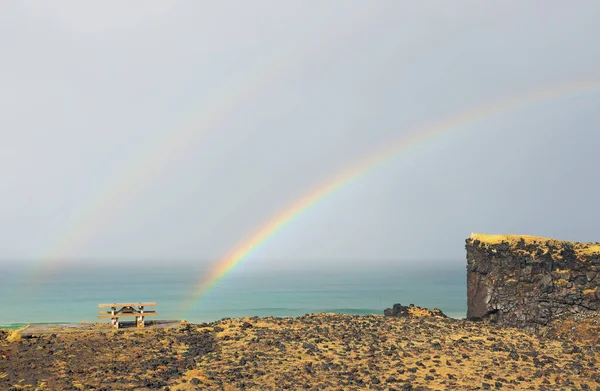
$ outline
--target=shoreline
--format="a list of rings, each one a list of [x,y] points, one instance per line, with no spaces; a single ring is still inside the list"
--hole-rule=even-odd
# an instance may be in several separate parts
[[[227,320],[252,318],[269,319],[293,319],[304,316],[313,315],[336,315],[359,316],[379,316],[384,317],[382,309],[379,313],[373,313],[361,314],[342,312],[315,312],[302,314],[294,316],[256,316],[250,315],[230,317],[223,317],[216,320],[189,320],[185,319],[179,320],[173,320],[155,319],[154,322],[178,322],[185,321],[192,324],[207,324],[215,323]],[[85,325],[104,324],[109,325],[109,322],[82,322],[53,321],[49,322],[18,322],[6,324],[0,324],[0,330],[14,330],[26,326],[30,327],[34,326],[38,327],[47,326],[57,326],[72,327]],[[466,318],[465,313],[445,313],[448,318],[456,320],[465,320]]]
[[[379,316],[383,316],[384,309],[378,310],[375,312],[366,312],[367,310],[363,313],[361,309],[356,309],[356,312],[348,311],[325,311],[303,312],[296,315],[285,316],[273,315],[259,315],[245,314],[237,316],[223,316],[216,319],[182,319],[187,322],[195,324],[209,323],[213,323],[228,319],[257,318],[271,318],[286,319],[295,318],[308,315],[329,314],[355,316],[369,316],[374,315]],[[5,330],[17,328],[29,325],[73,325],[84,324],[103,323],[96,320],[90,322],[84,321],[46,321],[24,322],[0,323],[0,328]],[[452,319],[461,320],[466,318],[466,311],[456,312],[449,312],[443,311],[446,316]],[[156,321],[171,320],[169,319],[154,319]]]

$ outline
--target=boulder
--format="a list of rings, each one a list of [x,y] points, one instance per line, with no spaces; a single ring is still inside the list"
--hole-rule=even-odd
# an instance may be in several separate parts
[[[473,234],[466,240],[467,262],[467,318],[473,320],[482,320],[510,326],[537,329],[550,323],[557,318],[576,313],[597,313],[600,309],[599,280],[597,276],[600,269],[600,243],[589,243],[571,242],[531,236]]]
[[[384,310],[384,316],[389,317],[436,317],[447,318],[447,316],[440,310],[436,308],[434,309],[429,309],[422,307],[416,306],[413,304],[409,304],[409,306],[404,306],[401,304],[395,303],[392,308],[388,308]]]

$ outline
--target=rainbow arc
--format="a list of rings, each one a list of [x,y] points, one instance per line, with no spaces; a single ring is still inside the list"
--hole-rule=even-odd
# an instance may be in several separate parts
[[[457,114],[414,130],[407,136],[388,146],[366,157],[353,166],[335,176],[298,199],[279,213],[274,215],[237,247],[224,257],[214,264],[207,274],[203,275],[182,307],[184,316],[189,313],[208,292],[235,268],[250,258],[253,253],[263,246],[279,231],[299,216],[327,197],[393,158],[411,149],[430,141],[443,134],[461,129],[480,121],[531,105],[576,95],[598,91],[600,87],[600,81],[584,81],[564,84],[541,89],[528,94],[513,97],[473,107]]]

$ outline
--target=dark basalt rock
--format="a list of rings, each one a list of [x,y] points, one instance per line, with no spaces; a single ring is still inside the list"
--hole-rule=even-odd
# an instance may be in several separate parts
[[[580,313],[597,313],[600,309],[600,246],[596,243],[579,243],[532,237],[484,235],[475,234],[466,240],[467,260],[467,318],[471,320],[482,320],[510,326],[537,329],[565,316]]]
[[[388,308],[384,310],[384,316],[389,317],[436,317],[447,318],[447,316],[440,310],[436,308],[431,310],[423,307],[416,306],[413,304],[409,304],[409,306],[404,306],[401,304],[395,303],[392,308]]]

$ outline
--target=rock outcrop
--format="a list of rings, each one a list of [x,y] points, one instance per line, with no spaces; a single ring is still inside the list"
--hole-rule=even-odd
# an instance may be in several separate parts
[[[481,319],[505,325],[535,329],[565,315],[576,313],[597,313],[600,309],[600,243],[588,243],[570,242],[530,236],[472,234],[471,238],[466,240],[467,260],[467,318],[474,320]]]
[[[421,307],[411,304],[408,306],[404,306],[398,303],[395,303],[392,308],[388,308],[384,310],[384,316],[389,317],[435,317],[448,318],[441,310],[436,308],[431,310],[426,308]]]

